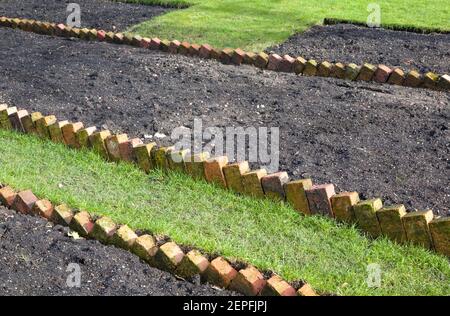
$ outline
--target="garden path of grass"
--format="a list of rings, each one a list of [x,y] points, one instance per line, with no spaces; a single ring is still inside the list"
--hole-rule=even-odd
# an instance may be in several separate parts
[[[119,223],[125,223],[135,229],[149,230],[155,233],[168,235],[181,244],[194,246],[209,252],[218,252],[229,258],[236,258],[253,264],[260,268],[273,270],[289,280],[305,280],[320,292],[354,295],[450,295],[450,266],[447,259],[422,249],[410,246],[399,246],[385,239],[371,241],[364,237],[354,228],[338,224],[332,220],[320,217],[302,217],[288,206],[266,200],[256,200],[235,195],[201,181],[195,181],[181,174],[166,175],[156,170],[147,175],[132,165],[108,163],[92,152],[70,150],[63,146],[29,136],[0,130],[0,182],[8,184],[17,189],[31,189],[37,196],[49,198],[54,203],[66,202],[73,208],[84,209],[99,215],[108,215]],[[380,264],[382,274],[382,288],[369,288],[366,283],[367,267],[370,263]]]

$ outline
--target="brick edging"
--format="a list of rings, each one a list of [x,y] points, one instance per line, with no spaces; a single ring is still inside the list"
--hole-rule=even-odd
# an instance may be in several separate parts
[[[308,283],[304,283],[297,289],[276,274],[267,277],[254,266],[247,264],[244,268],[237,270],[231,263],[221,256],[217,257],[210,261],[199,250],[193,249],[185,253],[179,245],[172,241],[158,239],[157,236],[147,234],[139,235],[128,226],[117,224],[107,216],[100,217],[83,210],[76,212],[65,204],[53,205],[49,200],[36,197],[30,189],[16,192],[9,186],[0,186],[0,204],[16,211],[21,214],[39,216],[55,224],[67,226],[84,238],[97,240],[106,245],[112,245],[131,252],[151,266],[160,269],[187,280],[191,280],[199,274],[202,282],[240,293],[247,296],[319,296]]]
[[[108,130],[98,130],[94,127],[87,127],[81,122],[58,121],[55,115],[44,116],[39,111],[29,114],[27,110],[19,109],[0,103],[0,129],[13,130],[38,136],[56,143],[62,143],[72,148],[90,148],[107,160],[115,162],[122,161],[133,163],[145,172],[157,168],[168,172],[173,171],[185,173],[196,179],[205,181],[240,194],[258,198],[268,198],[289,204],[299,213],[305,215],[323,215],[345,223],[355,224],[370,237],[375,238],[383,235],[398,243],[410,243],[434,250],[450,257],[450,217],[435,217],[431,210],[406,213],[405,205],[383,206],[382,200],[378,198],[361,201],[357,192],[346,192],[336,193],[334,184],[324,184],[314,185],[311,179],[290,180],[287,172],[277,172],[269,175],[265,169],[251,170],[247,161],[233,163],[229,164],[226,156],[210,158],[207,152],[192,154],[187,150],[176,151],[173,146],[159,148],[155,142],[145,144],[138,138],[129,139],[127,134],[113,134]]]
[[[376,66],[369,63],[361,65],[354,63],[333,63],[326,61],[307,60],[300,56],[295,58],[289,55],[267,54],[263,52],[246,52],[239,48],[235,49],[227,48],[220,50],[207,44],[199,45],[186,42],[163,40],[156,38],[151,39],[139,36],[125,35],[121,33],[107,32],[102,30],[83,28],[73,28],[66,25],[19,18],[0,17],[0,26],[15,28],[40,34],[64,37],[74,37],[87,40],[103,41],[118,44],[123,44],[171,53],[216,60],[225,64],[231,64],[238,65],[245,64],[268,70],[283,72],[289,72],[307,76],[331,77],[339,79],[383,83],[418,88],[425,88],[446,91],[450,91],[450,74],[437,74],[432,72],[422,73],[415,70],[404,71],[400,68],[390,68],[385,65]]]

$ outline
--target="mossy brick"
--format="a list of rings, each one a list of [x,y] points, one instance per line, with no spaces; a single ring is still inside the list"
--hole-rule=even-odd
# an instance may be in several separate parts
[[[223,168],[228,164],[228,156],[219,156],[221,157],[216,157],[208,159],[204,163],[204,170],[206,182],[213,183],[223,188],[227,188],[225,177],[223,172]]]
[[[378,66],[373,77],[374,82],[383,83],[387,82],[392,72],[392,69],[386,66],[381,64],[382,65],[378,65]]]
[[[130,250],[132,247],[135,241],[138,237],[134,231],[126,225],[122,225],[115,231],[111,239],[111,244],[115,245],[115,246],[126,250]]]
[[[103,30],[98,30],[97,33],[97,40],[101,42],[106,40],[106,32]]]
[[[338,62],[340,63],[337,63],[333,64],[330,74],[330,77],[334,78],[345,79],[345,70],[346,66],[342,63]]]
[[[157,267],[162,270],[167,271],[171,273],[174,273],[177,267],[181,262],[184,256],[184,254],[180,247],[176,243],[172,242],[168,242],[160,246],[155,256],[155,260]]]
[[[296,290],[288,283],[279,276],[278,275],[274,275],[268,280],[267,281],[264,287],[260,292],[260,296],[296,296]]]
[[[172,40],[170,43],[168,52],[172,54],[177,54],[181,43],[177,40]]]
[[[87,148],[91,147],[90,139],[91,135],[97,131],[97,128],[94,126],[86,128],[80,130],[76,132],[76,141],[80,148]]]
[[[262,52],[260,52],[257,56],[255,62],[255,66],[261,69],[266,69],[269,61],[269,57],[266,53]]]
[[[46,139],[50,139],[50,135],[49,133],[48,126],[53,124],[57,121],[56,117],[53,115],[49,115],[51,116],[45,116],[39,119],[35,122],[37,134],[40,137]]]
[[[169,50],[170,45],[170,41],[165,39],[161,40],[159,47],[160,50],[164,52],[168,52]]]
[[[25,132],[24,128],[22,124],[22,120],[24,117],[29,115],[28,111],[26,110],[20,110],[13,113],[9,116],[9,119],[11,123],[12,129],[13,129],[20,132]]]
[[[152,142],[153,143],[145,144],[141,144],[137,145],[134,149],[134,154],[136,158],[138,166],[145,172],[147,173],[152,169],[154,168],[151,156],[151,152],[152,150],[156,145],[156,143]]]
[[[307,61],[303,70],[303,75],[310,76],[316,76],[317,72],[317,69],[318,65],[317,61],[311,59]]]
[[[41,199],[43,200],[38,200],[33,207],[32,212],[33,214],[44,218],[48,220],[50,220],[52,217],[53,212],[54,208],[52,204],[49,200],[45,199]]]
[[[252,52],[245,52],[243,63],[244,64],[250,65],[254,65],[257,54]]]
[[[280,55],[276,54],[270,54],[268,60],[267,69],[270,70],[274,71],[278,71],[281,63],[283,59]]]
[[[87,39],[90,40],[97,40],[98,38],[98,31],[95,29],[89,29],[88,35]]]
[[[48,126],[48,128],[51,140],[56,143],[60,143],[65,144],[64,138],[62,132],[62,127],[63,127],[69,123],[68,121],[58,121]]]
[[[321,215],[330,217],[334,217],[334,215],[331,204],[331,198],[335,193],[335,189],[333,184],[322,184],[320,185],[314,185],[308,189],[305,190],[311,214],[314,215]]]
[[[333,64],[327,61],[324,61],[320,63],[317,68],[317,75],[323,77],[329,77],[331,73],[332,67],[333,69]]]
[[[220,62],[224,63],[225,64],[230,64],[232,63],[232,59],[234,52],[234,50],[230,48],[226,48],[222,50],[220,54]]]
[[[76,140],[76,133],[80,130],[84,128],[84,126],[82,122],[78,122],[74,123],[71,123],[67,124],[62,127],[62,131],[66,145],[67,145],[72,148],[78,148],[80,147]]]
[[[11,208],[22,214],[32,214],[32,210],[35,204],[39,199],[33,194],[31,190],[23,190],[25,191],[21,191],[16,195],[12,205]]]
[[[391,73],[388,80],[387,79],[387,83],[395,85],[403,85],[403,83],[405,79],[405,74],[403,70],[399,68],[395,68]]]
[[[278,172],[264,176],[261,180],[261,184],[263,188],[265,196],[271,199],[276,200],[285,200],[285,196],[284,185],[289,182],[289,177],[287,172]]]
[[[305,190],[312,187],[312,179],[302,179],[300,180],[290,181],[284,185],[284,188],[287,202],[297,211],[305,215],[310,215],[311,213],[308,202]]]
[[[136,162],[136,158],[134,155],[134,148],[139,145],[143,144],[142,140],[138,138],[134,138],[119,144],[120,154],[122,161],[133,162],[131,163]]]
[[[84,40],[89,40],[90,38],[90,30],[87,28],[82,28],[81,30],[80,28],[79,38],[83,39]]]
[[[297,74],[302,74],[306,65],[307,61],[302,57],[300,56],[296,58],[293,65],[293,71]]]
[[[138,237],[131,248],[131,252],[138,256],[141,259],[148,263],[152,266],[156,266],[155,257],[156,253],[158,252],[158,248],[155,240],[153,236],[146,234]]]
[[[212,59],[219,61],[220,61],[220,59],[221,51],[219,49],[213,48],[212,48],[210,52],[209,58]]]
[[[446,74],[445,75],[441,75],[438,81],[437,86],[440,90],[449,91],[450,91],[450,76]]]
[[[133,37],[132,35],[131,45],[137,47],[141,47],[141,43],[143,38],[139,35],[134,35]]]
[[[248,172],[248,173],[243,174],[242,179],[243,186],[244,190],[244,193],[250,196],[254,197],[261,198],[265,197],[264,191],[261,183],[261,179],[265,176],[267,175],[267,171],[264,169],[259,169],[257,170]]]
[[[109,156],[105,141],[111,134],[109,130],[104,130],[102,131],[96,132],[92,134],[89,138],[90,143],[94,152],[95,152],[108,161],[109,157]]]
[[[210,158],[209,152],[200,152],[202,153],[197,153],[188,157],[185,162],[185,169],[187,174],[188,174],[195,179],[205,179],[204,166],[204,162]]]
[[[14,201],[17,194],[14,191],[11,187],[7,186],[0,188],[0,200],[1,204],[9,208],[11,207]]]
[[[429,229],[429,224],[433,219],[434,216],[432,210],[427,210],[425,211],[421,211],[411,212],[407,214],[402,217],[402,221],[405,229],[407,239],[409,243],[416,245],[421,246],[428,249],[431,249],[433,245],[432,244],[431,235]]]
[[[110,32],[106,32],[105,37],[105,41],[109,43],[115,42],[114,41],[114,37],[115,33],[111,31]]]
[[[432,89],[436,89],[439,78],[439,75],[436,74],[432,72],[428,72],[424,75],[423,79],[423,83],[422,86],[426,88]]]
[[[403,83],[404,86],[413,87],[419,87],[422,83],[422,75],[418,72],[414,70],[408,72]]]
[[[211,55],[212,48],[211,46],[207,44],[202,44],[199,51],[199,56],[202,58],[206,59],[210,58],[210,53]]]
[[[365,232],[370,236],[374,238],[381,236],[381,230],[376,212],[380,210],[383,206],[382,200],[378,198],[361,201],[353,206],[355,216],[358,227]]]
[[[314,290],[310,284],[306,283],[297,290],[297,295],[300,296],[318,296],[318,295],[315,290]]]
[[[113,42],[116,44],[123,44],[124,42],[124,35],[121,33],[115,33],[114,35]]]
[[[139,47],[146,49],[148,49],[150,45],[151,39],[146,37],[143,37],[141,41]]]
[[[210,265],[208,267],[201,276],[203,281],[216,286],[223,288],[227,288],[234,278],[237,276],[238,272],[222,257],[218,257],[211,261]]]
[[[259,270],[252,266],[248,266],[247,268],[241,269],[233,280],[230,284],[229,289],[243,294],[247,296],[255,296],[259,294],[265,286],[266,282],[263,275]]]
[[[197,44],[191,44],[190,48],[189,49],[189,55],[192,56],[199,56],[200,50],[200,48],[201,46]]]
[[[353,223],[356,221],[355,216],[353,210],[353,206],[360,201],[359,194],[356,192],[342,192],[331,197],[330,200],[334,216],[339,221],[349,223]]]
[[[181,277],[186,279],[190,279],[196,275],[200,275],[206,270],[209,265],[208,259],[204,256],[197,250],[194,249],[188,252],[183,258],[176,269],[175,274]]]
[[[174,149],[173,145],[169,147],[154,147],[151,152],[152,160],[154,162],[154,166],[162,170],[168,170],[169,168],[169,164],[167,158],[170,153],[170,152],[174,150]]]
[[[12,125],[9,119],[9,116],[14,113],[17,112],[17,108],[15,107],[11,107],[5,106],[3,103],[3,105],[0,109],[0,128],[7,130],[11,130],[12,129]]]
[[[242,179],[242,175],[250,171],[249,165],[247,161],[243,161],[245,162],[240,162],[227,165],[222,168],[226,182],[227,188],[237,193],[245,193],[243,186]]]
[[[439,253],[450,257],[450,217],[443,217],[432,220],[429,224],[429,228],[434,246],[435,250]]]
[[[185,56],[189,55],[190,43],[185,41],[183,42],[182,42],[178,48],[178,53],[182,55],[187,55]]]
[[[65,204],[62,204],[55,207],[53,212],[52,214],[51,221],[56,224],[64,226],[69,226],[70,222],[71,222],[74,215],[72,210]]]
[[[77,232],[81,236],[85,238],[87,238],[91,232],[94,226],[94,223],[89,213],[85,211],[80,211],[75,214],[72,219],[69,226],[72,230]]]
[[[169,152],[167,157],[168,161],[169,169],[175,171],[182,172],[186,172],[185,163],[190,157],[190,150],[188,149],[183,149],[181,150],[174,150]]]
[[[105,216],[96,220],[92,229],[89,236],[90,237],[99,241],[105,244],[106,244],[110,243],[113,236],[117,228],[116,224],[115,223],[111,218]]]
[[[406,233],[404,228],[402,219],[406,214],[406,210],[404,205],[394,205],[385,207],[376,212],[380,226],[382,234],[388,237],[389,239],[398,243],[403,243],[407,240]]]
[[[371,81],[374,75],[377,68],[377,67],[373,65],[368,63],[364,63],[360,70],[357,80],[369,82],[367,81]]]
[[[345,72],[345,79],[350,80],[356,80],[357,76],[358,77],[361,67],[353,63],[349,63],[351,64],[346,65]]]
[[[71,34],[70,36],[74,38],[79,38],[81,33],[81,30],[78,28],[72,28],[71,30]]]
[[[234,50],[232,56],[232,63],[236,65],[240,65],[243,63],[245,56],[245,51],[239,48],[238,48]]]
[[[17,18],[13,18],[11,22],[11,26],[14,28],[17,28],[19,25],[21,21],[21,19]]]
[[[159,50],[160,49],[161,41],[159,38],[152,38],[149,46],[149,49],[155,50]]]
[[[131,45],[129,46],[133,45],[133,35],[128,33],[126,33],[124,34],[123,43],[126,45]]]
[[[295,61],[295,59],[289,55],[284,55],[279,65],[278,70],[278,71],[283,72],[293,72],[293,68]]]

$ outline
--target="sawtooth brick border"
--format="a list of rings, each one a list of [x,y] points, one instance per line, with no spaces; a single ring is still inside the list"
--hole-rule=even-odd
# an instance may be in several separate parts
[[[450,91],[450,78],[449,74],[420,73],[412,69],[406,72],[406,77],[402,69],[392,69],[384,65],[372,65],[368,63],[359,66],[353,63],[345,64],[339,62],[335,64],[328,61],[318,61],[311,59],[307,61],[302,57],[292,57],[288,55],[281,56],[274,54],[247,52],[239,48],[226,48],[222,50],[218,50],[206,44],[201,45],[185,42],[181,42],[175,39],[170,41],[166,39],[148,38],[137,35],[108,32],[102,30],[73,28],[63,24],[58,24],[26,19],[13,18],[2,16],[0,20],[0,26],[19,29],[44,35],[64,37],[74,37],[91,41],[105,41],[109,43],[122,44],[148,49],[159,50],[172,54],[179,54],[204,58],[215,59],[225,64],[239,65],[243,64],[252,65],[259,68],[274,71],[295,73],[299,75],[327,77],[350,80],[372,81],[381,84],[388,84],[401,85],[414,88],[424,88],[436,90]],[[334,19],[325,19],[323,23],[334,23]]]
[[[135,164],[145,172],[158,168],[166,172],[182,172],[198,180],[205,181],[236,193],[252,197],[267,198],[291,205],[299,214],[325,216],[350,224],[356,224],[368,237],[376,238],[383,235],[396,242],[415,244],[448,255],[449,251],[445,241],[450,239],[450,232],[445,229],[436,234],[441,242],[434,246],[432,240],[432,233],[428,227],[428,223],[436,219],[431,211],[426,212],[425,220],[413,223],[410,218],[421,219],[419,211],[406,213],[404,209],[396,213],[395,206],[383,207],[382,199],[376,198],[360,202],[358,192],[335,192],[333,184],[313,184],[311,179],[290,180],[287,172],[277,172],[268,176],[263,170],[250,171],[248,161],[229,163],[226,156],[209,158],[209,153],[193,154],[176,152],[173,146],[159,148],[155,143],[143,144],[140,139],[129,140],[126,134],[113,135],[108,131],[95,132],[95,127],[88,128],[90,136],[85,135],[83,144],[74,147],[74,140],[79,139],[76,135],[86,132],[81,122],[74,124],[64,122],[65,126],[71,126],[70,130],[74,130],[71,137],[51,139],[48,130],[48,122],[59,127],[58,121],[54,115],[46,116],[39,115],[40,119],[33,121],[36,113],[28,114],[20,119],[29,123],[28,128],[19,131],[31,134],[36,130],[40,131],[37,136],[59,142],[63,140],[66,145],[73,148],[89,147],[108,161],[124,161]],[[13,114],[18,112],[17,107],[10,107],[6,104],[0,104],[0,118],[7,118],[0,127],[7,130],[11,130]],[[73,220],[67,210],[55,208],[51,216],[61,223]],[[13,203],[11,190],[4,188],[0,190],[0,201],[9,206]],[[133,246],[120,243],[122,238],[114,239],[121,229],[117,229],[112,237],[113,241],[120,244],[127,249]],[[176,162],[172,159],[178,155],[182,162]],[[126,144],[126,154],[119,149]]]
[[[140,236],[126,225],[118,225],[108,217],[98,217],[85,211],[74,211],[64,203],[54,207],[49,200],[39,200],[30,190],[15,192],[11,187],[0,184],[0,204],[5,206],[25,215],[39,216],[57,225],[67,226],[84,238],[97,240],[103,244],[115,246],[131,252],[151,266],[189,280],[198,275],[204,283],[235,291],[246,296],[314,296],[318,295],[309,284],[305,283],[297,290],[279,276],[274,274],[268,279],[255,266],[247,265],[238,272],[231,263],[221,256],[217,257],[210,262],[199,250],[194,249],[185,254],[180,246],[172,241],[167,241],[158,246],[155,236],[145,234]],[[53,216],[46,211],[42,212],[36,210],[52,210]],[[26,200],[26,209],[22,203],[14,202]],[[14,197],[13,203],[9,202]],[[308,291],[304,290],[306,285]]]

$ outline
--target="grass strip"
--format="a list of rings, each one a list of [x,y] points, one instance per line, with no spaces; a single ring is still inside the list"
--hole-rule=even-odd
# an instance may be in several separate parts
[[[230,259],[234,258],[254,264],[259,268],[273,270],[289,280],[305,280],[320,292],[344,295],[448,295],[450,291],[450,267],[448,259],[420,248],[411,246],[399,246],[384,238],[371,241],[360,234],[355,228],[321,217],[302,217],[288,206],[266,200],[257,200],[238,196],[201,181],[195,181],[185,175],[173,173],[168,175],[156,170],[147,175],[131,164],[123,163],[118,164],[108,163],[92,152],[71,150],[62,145],[49,142],[31,136],[0,130],[0,182],[6,183],[17,189],[30,189],[39,196],[48,198],[55,203],[66,202],[72,207],[108,216],[135,229],[141,229],[171,236],[177,243],[194,246],[209,252],[218,252]],[[367,264],[378,264],[381,270],[382,282],[379,288],[369,288],[366,282],[368,277]]]

